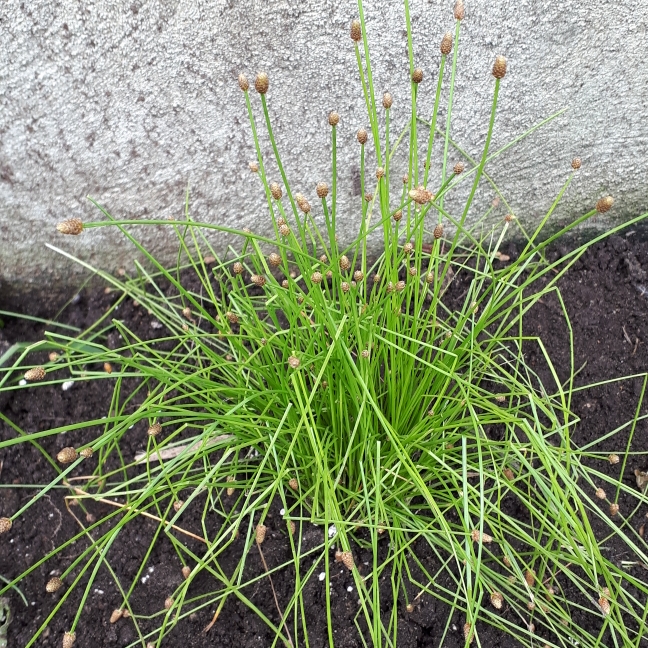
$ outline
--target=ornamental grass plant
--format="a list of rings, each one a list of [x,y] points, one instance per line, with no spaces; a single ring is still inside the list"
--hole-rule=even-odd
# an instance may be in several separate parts
[[[391,94],[380,97],[372,74],[362,3],[350,31],[367,112],[367,127],[356,134],[338,133],[345,116],[330,112],[331,166],[300,195],[292,185],[271,126],[271,76],[238,77],[256,159],[250,166],[267,201],[267,235],[194,220],[187,200],[184,218],[176,220],[118,220],[99,204],[97,221],[66,220],[57,227],[62,234],[88,236],[98,226],[117,229],[139,254],[134,275],[117,278],[95,270],[120,296],[105,317],[79,335],[48,333],[46,341],[26,347],[1,374],[1,390],[38,389],[41,385],[75,380],[79,395],[87,381],[102,380],[113,393],[110,408],[93,419],[31,434],[16,428],[16,436],[0,445],[35,444],[60,433],[83,441],[49,457],[57,476],[11,517],[0,520],[3,548],[24,511],[58,488],[81,504],[112,502],[108,515],[78,521],[82,529],[0,590],[0,596],[45,562],[62,572],[42,586],[60,595],[28,646],[33,646],[74,589],[84,592],[62,644],[69,648],[87,619],[83,610],[99,570],[108,570],[120,594],[111,622],[129,617],[139,636],[132,646],[165,646],[165,637],[196,612],[210,620],[205,632],[222,622],[228,600],[240,600],[272,630],[273,646],[310,646],[312,611],[304,600],[307,589],[320,582],[329,646],[340,645],[331,603],[331,579],[343,568],[352,578],[357,645],[398,647],[399,620],[428,595],[450,606],[444,631],[433,644],[441,646],[459,618],[465,644],[483,645],[479,630],[491,624],[525,646],[640,646],[648,612],[648,546],[628,520],[646,500],[645,493],[608,477],[599,467],[612,459],[593,445],[578,448],[571,439],[579,418],[572,412],[575,366],[556,368],[542,340],[524,335],[524,315],[544,296],[561,293],[556,284],[591,244],[623,226],[612,229],[552,263],[545,257],[547,246],[613,205],[612,197],[601,196],[590,211],[557,230],[548,222],[581,165],[575,158],[560,190],[535,229],[511,215],[495,223],[489,210],[476,217],[475,194],[486,181],[501,195],[486,166],[542,124],[537,124],[498,151],[490,148],[501,82],[508,69],[503,55],[493,61],[492,107],[481,157],[473,159],[457,146],[450,127],[463,11],[461,0],[454,7],[455,29],[440,37],[440,63],[432,115],[421,116],[416,104],[423,73],[413,58],[409,4],[405,1],[412,108],[404,131],[390,131]],[[130,603],[155,542],[172,542],[184,578],[176,590],[160,593],[159,611],[151,620]],[[339,237],[337,141],[340,136],[358,138],[362,191],[351,216],[359,229],[353,241]],[[112,564],[124,529],[143,518],[156,521],[157,531],[133,579],[121,579]],[[176,265],[168,268],[137,240],[137,229],[154,224],[174,230],[180,244]],[[295,575],[293,593],[270,614],[257,607],[250,592],[284,569]],[[137,335],[120,316],[118,306],[132,299],[160,325],[163,335],[152,340]],[[291,559],[269,568],[262,554],[268,532],[282,535]],[[645,393],[646,376],[636,410],[620,430],[630,430],[629,441],[614,456],[626,466]],[[526,363],[523,349],[532,344],[541,348],[547,367],[544,378]],[[444,200],[461,185],[470,187],[459,212],[447,211]],[[517,257],[505,260],[499,249],[511,235],[523,240]],[[134,435],[141,437],[142,453],[131,457],[121,448]],[[182,521],[191,512],[202,520],[200,532],[187,531]],[[252,573],[246,566],[252,554],[259,554],[266,569]],[[33,352],[52,349],[49,362],[33,366]],[[624,562],[610,559],[611,543],[625,546]],[[239,557],[234,571],[225,571],[221,562],[235,550]],[[223,254],[212,241],[215,234],[233,239]],[[442,148],[442,165],[433,164],[433,148]],[[262,154],[266,140],[271,144],[272,166]],[[446,96],[446,124],[437,123]],[[618,509],[621,495],[636,508]],[[317,543],[304,542],[316,524]],[[71,542],[83,547],[65,560]],[[281,515],[268,518],[272,506],[281,506]],[[270,166],[280,169],[278,178],[267,177]]]

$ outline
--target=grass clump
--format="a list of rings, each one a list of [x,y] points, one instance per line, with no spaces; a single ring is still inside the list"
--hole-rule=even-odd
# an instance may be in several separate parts
[[[610,197],[559,231],[544,232],[550,217],[575,175],[576,164],[536,229],[530,233],[511,215],[493,225],[490,210],[477,219],[468,219],[481,180],[487,164],[506,150],[490,150],[505,57],[493,62],[493,97],[486,139],[479,160],[463,154],[449,136],[463,3],[455,5],[456,30],[443,36],[434,110],[428,123],[416,108],[423,72],[414,65],[408,5],[406,1],[412,108],[406,128],[394,139],[390,129],[391,94],[377,102],[361,5],[351,28],[369,126],[358,133],[362,186],[355,216],[360,230],[352,241],[339,241],[337,143],[340,114],[330,112],[331,168],[326,179],[313,182],[313,197],[293,192],[274,137],[269,111],[271,79],[263,72],[251,83],[239,76],[257,157],[251,166],[267,199],[270,236],[193,221],[188,206],[182,221],[116,220],[100,205],[103,221],[65,221],[58,231],[77,235],[105,225],[119,229],[143,256],[134,276],[118,279],[99,272],[122,296],[103,320],[79,335],[48,334],[47,344],[59,350],[49,363],[29,369],[27,349],[2,376],[2,389],[20,389],[16,371],[26,372],[41,385],[64,379],[109,381],[114,396],[106,418],[21,436],[5,445],[102,426],[102,432],[58,453],[57,476],[5,524],[7,534],[29,505],[55,488],[68,488],[80,503],[96,500],[112,505],[112,513],[82,525],[82,531],[39,561],[57,561],[72,540],[89,539],[84,550],[63,567],[56,589],[67,588],[29,646],[77,586],[84,594],[65,639],[76,636],[86,599],[100,567],[109,570],[121,594],[116,611],[134,621],[140,645],[156,645],[191,613],[209,611],[211,629],[230,598],[241,600],[271,628],[275,645],[310,646],[306,592],[323,572],[329,645],[336,645],[330,583],[337,561],[351,572],[358,600],[354,619],[364,645],[397,647],[399,614],[412,611],[424,594],[448,603],[450,611],[440,643],[459,619],[466,644],[478,641],[483,622],[515,636],[524,645],[639,646],[648,587],[644,573],[610,560],[605,544],[623,541],[633,562],[648,564],[645,540],[630,527],[612,520],[607,509],[622,491],[639,504],[646,496],[623,485],[615,487],[586,460],[595,451],[576,447],[570,438],[578,421],[571,409],[574,369],[561,381],[541,340],[524,336],[523,315],[550,291],[588,245],[551,264],[543,253],[548,244],[613,205]],[[184,579],[175,591],[162,593],[159,613],[151,620],[130,605],[153,545],[130,582],[122,582],[110,564],[122,530],[142,516],[160,523],[153,542],[167,537],[176,550]],[[138,242],[133,225],[166,225],[176,231],[180,247],[177,265],[169,270]],[[294,574],[294,593],[270,615],[256,606],[250,594],[255,585],[283,568]],[[117,305],[135,299],[166,332],[162,338],[144,339],[118,318]],[[269,569],[262,550],[269,531],[282,532],[291,559]],[[499,248],[513,226],[525,242],[518,258],[502,263]],[[526,364],[523,349],[537,343],[547,362],[549,381]],[[444,199],[464,182],[471,188],[459,213],[448,212]],[[261,142],[268,138],[280,178],[269,178]],[[136,457],[127,456],[120,447],[137,433],[146,449]],[[210,241],[211,231],[236,238],[221,256]],[[444,83],[449,89],[446,129],[436,127]],[[250,550],[259,553],[266,570],[249,575]],[[241,555],[234,572],[226,572],[220,563],[235,549]],[[303,542],[312,522],[321,529],[315,545]],[[189,532],[182,519],[193,510],[200,528]],[[406,168],[398,168],[395,153],[407,146]],[[431,162],[434,145],[444,148],[439,168]],[[110,330],[120,334],[117,349],[105,343]],[[281,521],[267,514],[277,501],[282,508]],[[82,487],[68,480],[82,470]],[[206,575],[210,586],[191,587]],[[640,408],[628,423],[634,432]]]

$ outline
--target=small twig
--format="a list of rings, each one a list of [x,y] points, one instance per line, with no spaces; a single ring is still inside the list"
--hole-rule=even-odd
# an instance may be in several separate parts
[[[187,445],[177,446],[169,448],[164,448],[156,452],[149,454],[145,451],[140,452],[135,455],[135,462],[139,464],[149,461],[156,461],[172,459],[178,456],[188,448],[190,452],[195,451],[201,448],[207,448],[219,442],[233,438],[233,435],[220,435],[211,439],[205,443],[199,441],[191,446]]]
[[[635,344],[634,349],[631,355],[635,355],[636,352],[639,344],[639,339],[637,336]]]
[[[623,325],[622,328],[626,341],[632,346],[632,342],[625,328],[625,325]]]

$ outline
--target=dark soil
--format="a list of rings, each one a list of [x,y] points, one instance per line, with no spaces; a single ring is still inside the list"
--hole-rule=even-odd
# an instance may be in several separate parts
[[[593,247],[559,283],[574,330],[576,368],[583,367],[575,380],[579,386],[648,370],[648,280],[648,244],[629,236],[614,237]],[[62,392],[60,385],[0,394],[0,412],[27,433],[103,416],[112,396],[98,380]],[[0,575],[11,579],[28,568],[80,528],[64,503],[62,491],[55,491],[30,509],[0,541]],[[261,620],[231,596],[209,634],[202,633],[215,610],[206,607],[180,623],[162,645],[269,647],[273,638]],[[572,407],[581,419],[574,436],[576,444],[589,443],[628,420],[635,413],[643,382],[641,377],[619,382],[614,382],[577,393]],[[108,572],[102,568],[89,592],[77,631],[77,646],[125,646],[137,639],[133,624],[125,618],[112,625],[108,617],[122,601]],[[0,517],[14,514],[35,491],[23,484],[48,483],[56,473],[34,446],[22,444],[0,449],[0,483],[12,486],[0,488]],[[37,568],[19,584],[28,601],[27,609],[15,591],[8,592],[15,617],[9,629],[9,648],[25,646],[67,589],[48,595],[44,586],[58,566],[50,563]],[[167,595],[182,581],[181,564],[168,539],[156,542],[146,565],[146,584],[138,586],[130,602],[139,616],[159,612]],[[409,614],[403,605],[400,613],[398,648],[439,647],[448,614],[448,606],[424,595]],[[542,337],[562,378],[569,372],[568,332],[557,297],[551,296],[538,305],[526,318],[525,333]],[[122,583],[129,584],[135,576],[158,524],[145,519],[125,527],[117,549],[111,553],[111,564]],[[343,568],[331,578],[336,647],[361,646],[354,621],[358,593],[346,591],[354,580]],[[82,327],[92,324],[106,310],[114,297],[100,288],[83,290],[61,314],[59,320]],[[328,646],[327,623],[324,607],[324,584],[313,578],[305,593],[311,647]],[[70,627],[85,587],[76,587],[36,645],[60,647],[63,632]],[[288,559],[290,550],[278,510],[273,510],[263,551],[269,568]],[[4,328],[0,330],[0,356],[12,342],[41,339],[44,327],[4,316]],[[146,312],[129,302],[120,306],[120,315],[130,328],[147,337],[156,336]],[[278,618],[269,581],[263,578],[248,596],[276,623]],[[482,646],[518,647],[518,642],[485,625],[477,628]],[[646,470],[646,466],[629,463],[621,475],[621,466],[597,461],[597,468],[633,487],[635,467]],[[60,306],[47,299],[21,304],[20,311],[51,318]],[[274,574],[273,585],[283,607],[292,593],[294,574]],[[42,447],[50,455],[81,439],[64,435],[43,438]],[[443,644],[446,648],[463,646],[462,620],[457,614]],[[537,345],[528,345],[527,362],[548,380],[547,371]],[[631,450],[648,452],[648,425],[639,422]],[[629,433],[625,430],[596,449],[606,451],[624,449]],[[88,544],[84,539],[65,550],[61,559],[67,566]],[[246,567],[250,575],[264,571],[255,547]],[[321,543],[323,529],[308,525],[304,542]],[[0,441],[15,438],[16,432],[0,420]],[[182,526],[198,531],[200,520],[188,512]],[[123,449],[132,454],[141,449],[140,435],[132,435],[132,446]],[[88,511],[99,517],[109,512],[107,506],[96,505]],[[198,579],[194,591],[207,591],[210,585]],[[638,529],[647,511],[642,509],[634,519]],[[356,562],[369,560],[369,553],[357,551]],[[197,552],[201,548],[197,541],[181,540]],[[567,249],[554,248],[550,254],[557,259]],[[421,547],[420,561],[433,560]],[[234,547],[228,555],[235,562],[239,555]],[[72,510],[80,519],[86,514],[75,506]],[[515,257],[515,245],[511,245],[509,256]]]

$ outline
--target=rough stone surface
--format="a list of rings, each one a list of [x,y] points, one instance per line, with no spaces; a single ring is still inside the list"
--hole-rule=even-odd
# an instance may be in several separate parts
[[[360,196],[357,128],[368,125],[348,26],[358,11],[353,0],[326,3],[309,0],[200,0],[120,1],[114,0],[33,2],[6,0],[0,4],[0,211],[0,277],[7,281],[41,281],[47,272],[51,283],[75,279],[72,263],[44,246],[50,242],[107,271],[131,266],[136,252],[115,229],[88,230],[78,237],[58,236],[54,225],[64,218],[77,217],[87,221],[103,218],[85,196],[92,196],[116,218],[163,218],[183,215],[186,189],[190,186],[190,212],[194,219],[268,232],[267,208],[258,178],[248,170],[255,151],[237,76],[243,70],[251,80],[258,69],[270,75],[269,107],[285,167],[295,190],[306,194],[318,218],[322,211],[314,191],[317,181],[330,181],[330,129],[326,118],[331,109],[339,111],[340,236],[346,239],[357,230]],[[645,127],[648,72],[645,62],[648,3],[625,0],[503,1],[467,0],[459,47],[452,136],[471,156],[478,156],[485,137],[494,83],[490,70],[496,53],[508,57],[508,72],[502,83],[493,139],[493,151],[560,107],[569,110],[491,163],[487,169],[521,223],[530,228],[550,206],[577,154],[584,163],[552,219],[562,222],[588,210],[606,192],[617,197],[613,211],[596,221],[600,228],[638,214],[648,208],[648,132]],[[366,0],[365,9],[377,95],[388,89],[393,96],[392,134],[404,128],[411,102],[404,16],[402,3]],[[415,62],[426,74],[419,88],[419,115],[429,120],[436,85],[442,35],[453,28],[452,1],[411,1]],[[171,228],[137,228],[137,233],[155,253],[168,260],[177,248]],[[469,216],[476,221],[496,195],[486,181]],[[250,94],[265,153],[270,153],[257,94]],[[405,171],[405,141],[392,166],[395,176]],[[468,182],[446,204],[456,214]],[[503,203],[489,215],[500,220],[508,210]],[[210,234],[216,248],[222,250],[227,238]],[[267,159],[270,179],[279,179],[275,164]],[[420,125],[420,151],[426,150],[426,130]],[[372,180],[375,163],[371,155],[367,165]],[[440,110],[439,125],[445,126],[446,108]]]

